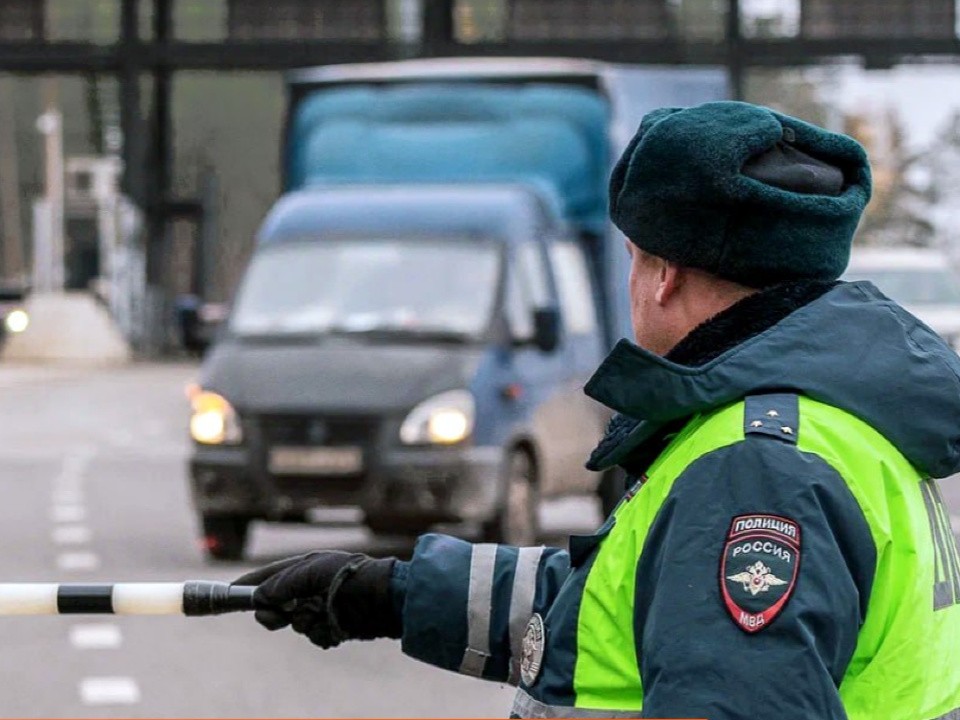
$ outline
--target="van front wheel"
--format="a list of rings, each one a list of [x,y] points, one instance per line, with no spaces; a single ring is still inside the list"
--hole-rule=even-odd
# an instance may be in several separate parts
[[[483,536],[485,541],[520,546],[531,546],[537,543],[539,532],[539,494],[534,463],[528,452],[518,449],[509,454],[504,464],[503,490],[496,516],[483,525]]]
[[[208,558],[215,560],[239,560],[243,558],[249,532],[250,518],[244,516],[222,515],[202,515],[201,522],[203,535],[202,540],[204,550]]]

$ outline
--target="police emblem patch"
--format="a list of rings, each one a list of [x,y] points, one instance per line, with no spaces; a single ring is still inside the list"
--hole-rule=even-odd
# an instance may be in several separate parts
[[[529,621],[522,639],[521,648],[520,675],[522,682],[529,687],[536,682],[541,668],[545,642],[544,622],[539,614],[534,614]]]
[[[793,520],[785,517],[766,514],[752,514],[733,517],[720,562],[720,583],[723,602],[733,621],[747,633],[755,633],[767,627],[785,607],[794,590],[799,570],[801,539],[800,525]]]

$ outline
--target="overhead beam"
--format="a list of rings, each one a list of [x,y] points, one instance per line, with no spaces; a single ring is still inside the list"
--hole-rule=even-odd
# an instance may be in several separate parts
[[[227,41],[220,43],[196,43],[172,42],[165,45],[146,48],[145,64],[178,70],[279,70],[325,64],[392,60],[401,57],[402,46],[378,41]]]
[[[38,73],[43,72],[114,72],[119,68],[118,58],[119,54],[115,46],[98,46],[86,43],[59,42],[55,43],[31,42],[0,42],[0,70],[8,72]]]
[[[116,72],[136,65],[143,73],[158,70],[283,70],[326,64],[388,61],[411,56],[410,49],[397,43],[342,41],[263,41],[210,43],[172,42],[162,45],[143,40],[125,45],[103,46],[81,43],[20,43],[0,42],[0,72]],[[723,43],[670,39],[630,41],[580,41],[548,40],[489,43],[433,43],[429,57],[463,56],[576,57],[614,62],[693,65],[726,65],[730,55]],[[960,60],[960,39],[874,39],[852,38],[818,39],[740,39],[740,58],[745,67],[803,66],[817,64],[834,57],[861,57],[871,64],[893,64],[933,58],[950,61]]]

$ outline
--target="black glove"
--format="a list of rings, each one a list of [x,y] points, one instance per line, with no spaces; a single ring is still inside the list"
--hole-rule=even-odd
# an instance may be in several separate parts
[[[348,639],[400,638],[402,631],[402,623],[390,596],[390,579],[396,558],[375,559],[363,554],[338,551],[319,551],[281,560],[246,574],[234,581],[234,585],[258,586],[253,598],[256,609],[255,620],[269,630],[277,630],[290,625],[294,631],[306,636],[315,644],[323,648],[333,647]]]

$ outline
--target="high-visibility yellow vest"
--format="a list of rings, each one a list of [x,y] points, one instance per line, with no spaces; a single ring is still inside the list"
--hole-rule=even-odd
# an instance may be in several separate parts
[[[838,689],[849,720],[960,720],[960,555],[936,484],[919,473],[894,446],[871,427],[849,413],[801,396],[798,450],[818,456],[841,476],[862,510],[876,547],[876,569],[867,609],[854,654]],[[671,442],[649,470],[642,490],[644,502],[622,502],[614,513],[615,523],[601,543],[587,577],[579,609],[574,684],[576,707],[625,711],[643,709],[643,690],[634,635],[634,575],[648,533],[675,480],[695,461],[710,452],[744,441],[744,405],[741,401],[692,420]]]

